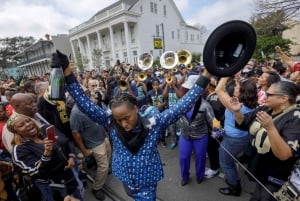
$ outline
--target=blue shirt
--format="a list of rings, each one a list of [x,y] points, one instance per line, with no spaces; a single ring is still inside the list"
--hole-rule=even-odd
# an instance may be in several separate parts
[[[226,109],[225,111],[225,115],[224,128],[226,135],[231,137],[240,138],[244,137],[248,135],[248,131],[241,130],[235,127],[235,120],[234,113]],[[253,110],[243,105],[241,109],[241,113],[244,114],[249,112]]]

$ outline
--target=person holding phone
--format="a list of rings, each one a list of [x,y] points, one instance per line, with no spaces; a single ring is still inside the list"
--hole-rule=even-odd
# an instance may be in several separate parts
[[[49,184],[51,181],[58,182],[65,181],[65,188],[67,193],[83,201],[80,191],[77,187],[78,183],[69,164],[60,144],[53,141],[54,131],[51,127],[47,129],[47,134],[52,137],[52,141],[43,135],[36,121],[29,117],[21,114],[17,114],[8,119],[7,124],[7,129],[15,135],[12,142],[13,149],[12,152],[12,159],[17,171],[24,175],[28,175],[43,194],[44,200],[49,201],[54,201]]]

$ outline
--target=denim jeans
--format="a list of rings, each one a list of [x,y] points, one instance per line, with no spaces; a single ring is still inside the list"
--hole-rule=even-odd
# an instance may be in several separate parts
[[[235,158],[241,153],[246,151],[250,145],[249,137],[248,135],[244,137],[238,138],[229,137],[228,135],[224,135],[223,138],[221,145],[219,149],[219,155],[220,165],[224,173],[226,181],[229,185],[235,185],[239,183],[240,181],[240,177],[239,177],[235,161],[225,150],[225,149],[231,153]]]

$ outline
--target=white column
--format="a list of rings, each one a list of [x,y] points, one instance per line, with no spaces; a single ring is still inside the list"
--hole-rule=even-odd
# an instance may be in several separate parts
[[[76,54],[74,46],[73,40],[70,41],[71,45],[72,53],[73,54],[73,58],[70,58],[75,62],[77,62]]]
[[[133,62],[130,49],[131,45],[131,43],[129,31],[128,26],[128,22],[123,22],[124,26],[125,37],[126,51],[127,51],[128,63],[132,65],[133,63]]]
[[[96,31],[98,43],[98,48],[102,50],[103,52],[103,47],[102,49],[103,45],[102,43],[100,31]]]
[[[110,64],[113,65],[116,63],[116,56],[115,51],[114,38],[112,26],[109,26],[110,37],[111,43],[111,51],[113,62]]]
[[[79,37],[78,39],[77,39],[80,51],[81,56],[85,55],[84,54],[83,50],[84,52],[84,49],[82,43]]]
[[[89,70],[94,69],[92,58],[92,52],[90,44],[90,39],[88,35],[86,35],[87,43],[87,47],[88,45],[87,50],[87,54],[89,61],[88,65],[89,67],[87,68],[91,69]]]

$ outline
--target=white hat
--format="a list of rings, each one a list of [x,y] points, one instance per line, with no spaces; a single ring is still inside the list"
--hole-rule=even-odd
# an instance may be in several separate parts
[[[187,89],[191,89],[193,85],[194,85],[196,81],[199,77],[199,75],[191,75],[189,76],[188,76],[187,80],[182,84],[182,88],[183,87]]]

